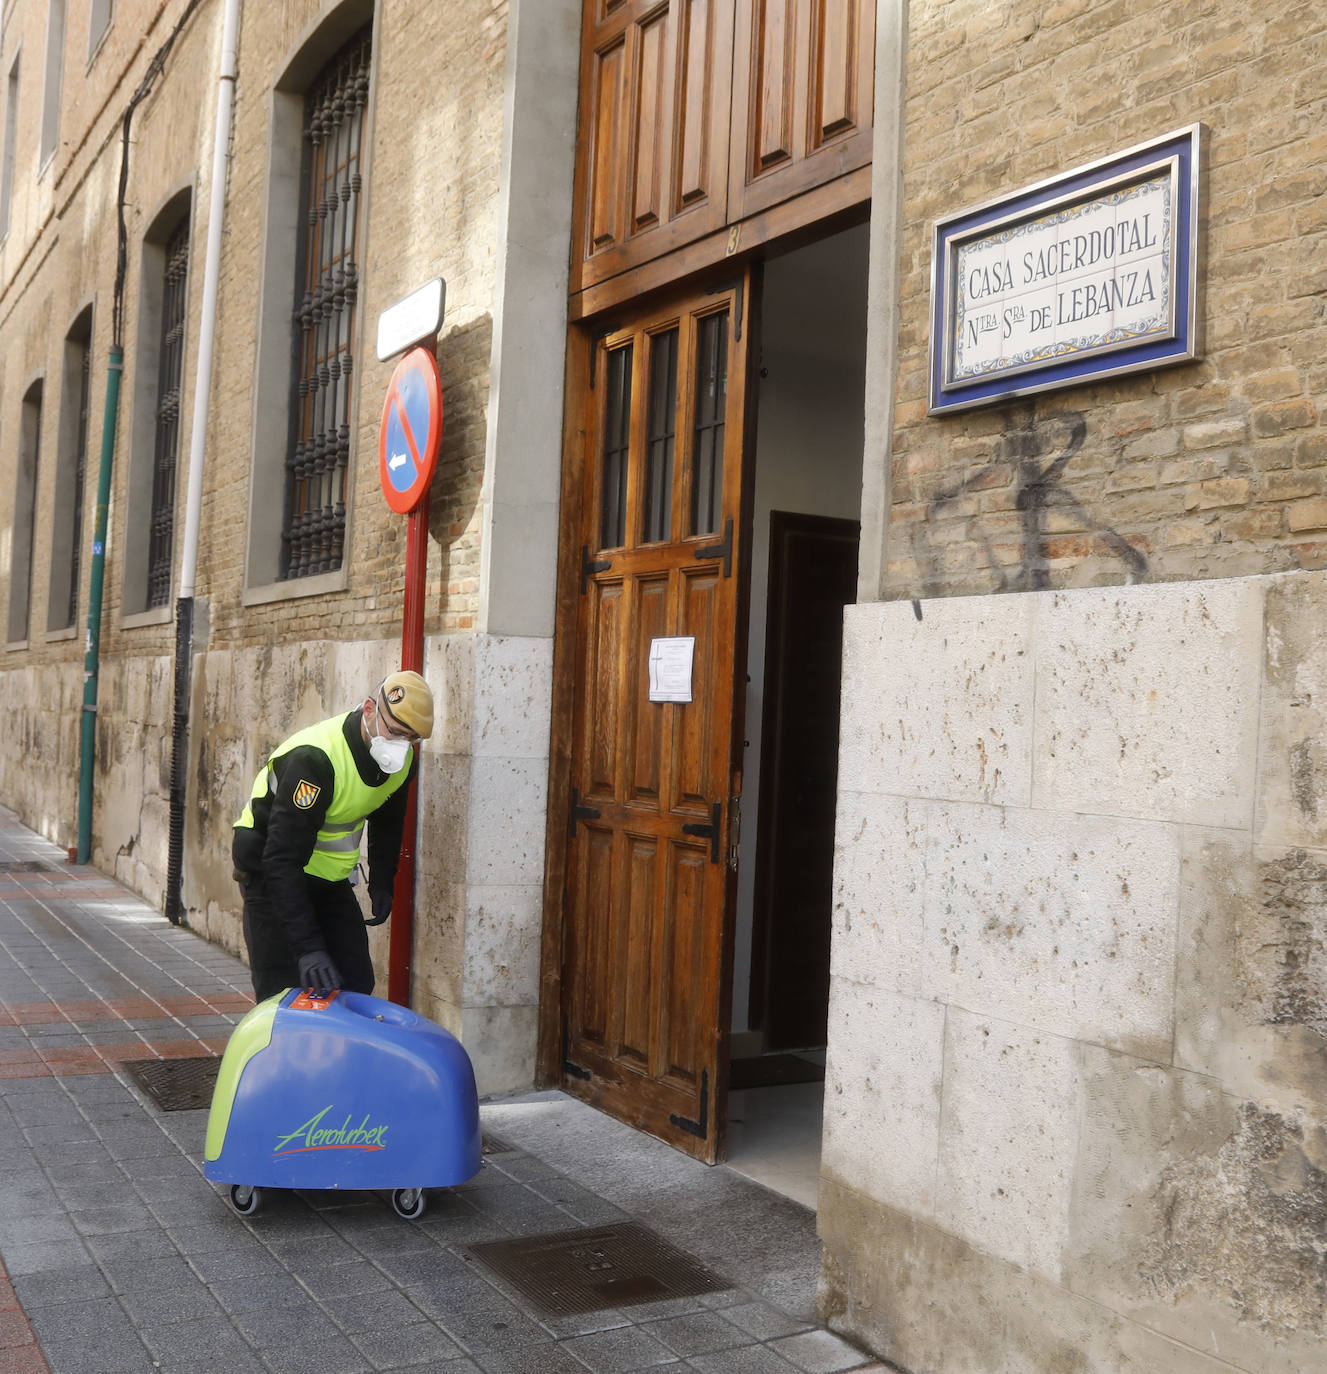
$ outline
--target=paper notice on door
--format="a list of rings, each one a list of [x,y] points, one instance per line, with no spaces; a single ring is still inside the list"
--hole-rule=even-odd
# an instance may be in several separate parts
[[[649,700],[653,702],[691,702],[695,638],[691,636],[658,638],[652,639],[649,656]]]

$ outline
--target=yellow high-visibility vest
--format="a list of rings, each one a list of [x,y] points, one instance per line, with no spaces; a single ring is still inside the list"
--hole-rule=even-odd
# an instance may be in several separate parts
[[[253,784],[250,798],[236,824],[236,828],[254,828],[253,802],[270,793],[276,795],[275,760],[303,745],[314,746],[326,754],[332,765],[335,778],[332,797],[305,872],[320,879],[335,880],[348,878],[358,860],[365,820],[408,780],[410,770],[408,765],[375,787],[363,782],[343,730],[347,714],[322,721],[295,733],[275,749]],[[285,783],[296,795],[280,799],[300,805],[300,789],[313,785],[292,776]],[[311,805],[316,795],[303,804]]]

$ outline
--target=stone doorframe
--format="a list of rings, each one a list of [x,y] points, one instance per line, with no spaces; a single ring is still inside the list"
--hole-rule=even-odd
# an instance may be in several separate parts
[[[463,945],[446,962],[459,1004],[437,1009],[458,1030],[474,1062],[481,1093],[529,1087],[534,1081],[548,772],[570,231],[581,13],[580,0],[511,0],[509,8],[496,276],[482,508],[480,603],[476,633],[431,642],[428,661],[443,664],[447,696],[463,705],[462,735],[447,762],[459,807],[444,819],[463,828],[463,869],[446,905],[463,923]]]

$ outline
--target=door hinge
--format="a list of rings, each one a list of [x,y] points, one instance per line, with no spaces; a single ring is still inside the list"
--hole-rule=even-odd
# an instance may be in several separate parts
[[[731,516],[725,520],[723,539],[718,543],[694,548],[694,557],[698,560],[722,557],[723,561],[725,578],[731,576],[733,537],[733,521]],[[584,556],[588,557],[588,550]]]
[[[570,836],[575,837],[577,825],[580,821],[596,820],[601,818],[601,810],[588,806],[579,804],[579,793],[577,788],[572,788],[568,832]]]
[[[581,577],[581,595],[585,594],[590,576],[596,573],[608,571],[611,567],[611,559],[605,560],[591,560],[588,551],[588,545],[583,545],[582,552]]]
[[[670,1123],[682,1130],[701,1139],[708,1137],[709,1082],[708,1070],[703,1070],[702,1075],[700,1108],[699,1119],[694,1121],[677,1114],[670,1114]]]
[[[565,1073],[584,1081],[589,1081],[592,1076],[589,1071],[571,1061],[568,1056],[569,1036],[568,1018],[564,1012],[562,1019],[562,1067]]]
[[[722,811],[722,803],[716,802],[711,807],[711,823],[687,823],[682,826],[682,833],[686,835],[710,839],[710,862],[718,864],[720,860],[719,856],[721,832],[720,822]]]

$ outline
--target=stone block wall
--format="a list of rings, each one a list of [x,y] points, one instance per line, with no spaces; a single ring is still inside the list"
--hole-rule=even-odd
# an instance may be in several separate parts
[[[1327,761],[1327,574],[1310,573],[928,601],[847,608],[830,1022],[820,1220],[826,1255],[820,1303],[831,1320],[913,1374],[1044,1374],[1050,1371],[1295,1374],[1321,1366],[1327,1338],[1327,811],[1320,798]]]
[[[888,466],[888,533],[877,595],[926,596],[1238,575],[1327,565],[1327,274],[1327,14],[1320,5],[1280,0],[1253,9],[1232,3],[1132,5],[1125,1],[925,0],[907,6],[901,193],[897,254],[899,309],[893,411],[876,429]],[[946,216],[1195,122],[1206,125],[1205,355],[1195,363],[937,419],[926,417],[932,223]]]

